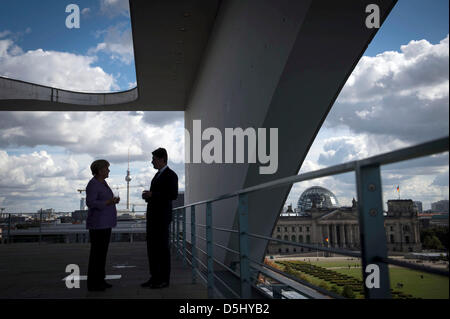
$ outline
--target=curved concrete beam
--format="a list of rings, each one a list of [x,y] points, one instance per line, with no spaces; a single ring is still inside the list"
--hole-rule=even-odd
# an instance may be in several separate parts
[[[13,110],[18,106],[23,106],[27,105],[40,109],[46,105],[52,104],[52,110],[59,105],[62,110],[68,110],[64,107],[70,105],[77,107],[80,106],[102,106],[122,104],[137,100],[138,96],[137,87],[127,91],[111,93],[85,93],[59,89],[23,81],[0,77],[0,105],[5,107],[9,110]]]
[[[0,110],[51,111],[128,111],[133,110],[156,111],[183,111],[186,107],[202,56],[218,10],[219,0],[163,0],[141,1],[130,0],[130,9],[135,62],[137,83],[137,88],[125,92],[92,94],[68,91],[4,78],[0,79]]]

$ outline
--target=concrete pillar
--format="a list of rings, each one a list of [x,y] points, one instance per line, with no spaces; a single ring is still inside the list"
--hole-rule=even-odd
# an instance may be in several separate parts
[[[355,242],[359,248],[361,247],[360,236],[359,224],[356,224],[355,227],[355,240],[356,240]]]
[[[420,242],[420,235],[418,229],[418,223],[414,222],[412,224],[415,240],[414,242],[415,244],[419,244]]]
[[[403,250],[403,244],[404,240],[403,231],[403,226],[399,221],[397,224],[397,243],[398,247],[402,252]]]
[[[354,225],[353,224],[349,224],[348,228],[349,232],[349,237],[350,247],[353,248],[354,244],[354,237],[353,239],[354,233],[353,229]]]
[[[338,243],[337,230],[337,226],[334,222],[332,225],[333,237],[333,247],[338,247]]]
[[[324,242],[323,229],[322,230],[323,226],[320,224],[318,224],[317,227],[317,233],[318,231],[317,235],[318,239],[317,237],[317,243],[321,246],[323,246]]]
[[[346,246],[346,242],[345,235],[346,237],[345,230],[345,224],[340,224],[340,228],[341,236],[341,242],[342,248],[345,248]]]

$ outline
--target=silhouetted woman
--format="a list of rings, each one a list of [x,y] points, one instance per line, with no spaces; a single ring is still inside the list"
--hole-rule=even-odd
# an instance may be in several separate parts
[[[109,187],[105,180],[109,175],[109,162],[105,160],[95,160],[90,167],[94,177],[90,180],[86,188],[86,203],[89,209],[86,223],[86,227],[89,231],[91,246],[89,260],[87,285],[89,291],[102,291],[112,286],[105,281],[105,268],[107,252],[111,235],[111,229],[117,225],[117,217],[116,204],[120,202],[120,198],[114,198],[113,192]]]

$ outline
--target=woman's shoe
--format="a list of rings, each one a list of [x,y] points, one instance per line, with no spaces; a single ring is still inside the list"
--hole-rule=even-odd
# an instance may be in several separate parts
[[[105,286],[103,285],[99,286],[101,285],[97,286],[88,286],[88,291],[103,291],[105,290]]]
[[[169,286],[169,283],[167,282],[163,282],[159,283],[155,283],[151,284],[150,288],[155,289],[159,289],[164,288]]]
[[[152,279],[149,280],[141,284],[141,287],[146,288],[150,288],[152,284],[153,280],[152,282]]]

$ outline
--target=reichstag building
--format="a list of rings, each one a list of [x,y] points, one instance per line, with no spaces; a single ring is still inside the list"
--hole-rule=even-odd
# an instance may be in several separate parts
[[[360,244],[357,202],[354,199],[352,207],[340,207],[337,197],[330,191],[323,187],[315,186],[304,191],[298,201],[297,210],[293,211],[291,205],[286,212],[283,212],[280,216],[271,237],[283,240],[337,248],[343,248],[353,250],[360,250]],[[418,214],[412,200],[388,200],[388,210],[385,214],[385,225],[387,244],[389,252],[409,252],[421,250]],[[272,255],[310,253],[315,256],[316,250],[272,242],[268,245],[267,254]]]

